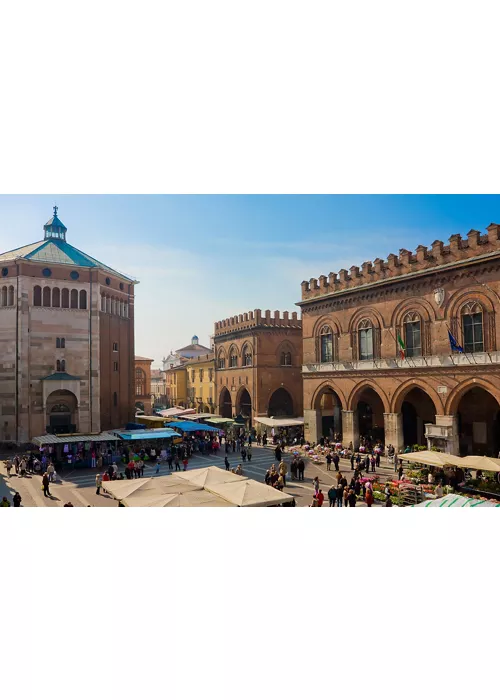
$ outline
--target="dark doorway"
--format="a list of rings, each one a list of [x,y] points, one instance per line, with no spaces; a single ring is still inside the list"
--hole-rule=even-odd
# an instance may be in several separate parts
[[[220,415],[224,418],[232,418],[232,402],[230,394],[226,387],[221,392],[219,403],[219,407]]]
[[[272,395],[269,402],[268,413],[268,417],[293,417],[293,401],[291,396],[288,391],[283,388],[278,388]]]

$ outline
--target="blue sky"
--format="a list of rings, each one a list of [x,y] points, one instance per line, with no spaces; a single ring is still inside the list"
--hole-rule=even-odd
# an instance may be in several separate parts
[[[59,216],[68,229],[67,242],[140,281],[136,289],[136,353],[154,358],[156,367],[170,350],[185,345],[196,332],[203,344],[208,344],[214,321],[257,308],[295,311],[299,299],[301,281],[380,257],[384,258],[402,248],[413,250],[420,244],[429,245],[436,239],[446,240],[454,233],[466,234],[472,227],[482,231],[492,222],[500,222],[500,195],[401,195],[268,195],[256,196],[234,195],[126,195],[19,195],[0,197],[0,248],[2,252],[43,238],[43,224],[51,217],[54,201],[59,205]]]

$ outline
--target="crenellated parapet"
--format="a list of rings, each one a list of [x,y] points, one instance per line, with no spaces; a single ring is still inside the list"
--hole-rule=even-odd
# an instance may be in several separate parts
[[[297,311],[290,313],[286,311],[282,313],[279,310],[271,312],[270,310],[263,311],[260,309],[256,309],[247,313],[233,316],[217,322],[214,325],[214,336],[221,336],[232,332],[261,327],[302,328],[302,322],[298,317]]]
[[[470,230],[465,239],[459,234],[455,234],[450,237],[448,245],[438,240],[434,241],[429,248],[422,245],[418,246],[415,253],[405,249],[400,249],[399,256],[393,253],[388,255],[385,261],[379,258],[362,263],[361,268],[354,265],[348,270],[342,269],[337,273],[332,273],[301,282],[302,300],[306,300],[339,291],[348,290],[383,280],[399,277],[411,273],[434,268],[441,265],[457,262],[489,253],[500,252],[500,225],[491,223],[487,228],[487,233],[483,234],[475,230]]]

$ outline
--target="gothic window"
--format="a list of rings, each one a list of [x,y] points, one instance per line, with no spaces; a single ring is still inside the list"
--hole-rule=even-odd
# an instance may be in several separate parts
[[[320,335],[320,362],[333,362],[333,333],[331,327],[326,325],[321,328]]]
[[[225,369],[225,358],[223,354],[221,353],[218,358],[218,369]]]
[[[461,310],[464,351],[467,353],[484,352],[483,308],[476,302],[468,302]]]
[[[52,307],[59,308],[60,306],[60,290],[58,287],[54,287],[52,291]]]
[[[79,294],[79,308],[82,309],[86,309],[87,307],[87,294],[86,290],[81,290]]]
[[[34,287],[33,294],[33,305],[36,306],[41,306],[42,297],[41,288],[38,284]]]
[[[69,291],[67,288],[63,288],[61,294],[61,304],[62,308],[69,308]]]
[[[50,307],[51,305],[51,291],[50,287],[44,287],[43,290],[43,306],[46,307]]]
[[[238,360],[236,352],[233,348],[231,352],[229,360],[229,365],[232,369],[233,368],[238,366]]]
[[[136,377],[136,396],[145,396],[145,374],[143,370],[139,368],[137,368],[135,373]]]
[[[61,370],[63,373],[66,369],[66,365],[65,360],[62,360],[61,363]]]
[[[56,338],[56,348],[60,348],[61,347],[60,338]]]
[[[14,287],[12,286],[10,286],[8,290],[8,305],[10,306],[14,306]]]
[[[411,312],[405,316],[403,323],[404,331],[405,353],[407,357],[416,357],[422,355],[421,328],[421,321],[420,317],[417,313]]]
[[[57,360],[56,363],[56,371],[61,371],[61,364],[60,360]]]
[[[282,352],[280,358],[280,364],[283,366],[291,366],[292,363],[291,358],[292,360],[291,353],[289,352]]]
[[[359,356],[359,360],[372,360],[374,356],[373,343],[373,329],[371,321],[364,319],[359,323],[358,330]]]

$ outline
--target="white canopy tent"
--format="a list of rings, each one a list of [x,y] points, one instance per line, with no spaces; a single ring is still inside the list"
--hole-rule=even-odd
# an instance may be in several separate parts
[[[399,459],[424,465],[437,467],[452,466],[467,468],[466,460],[455,455],[427,450],[417,452],[397,455]]]
[[[276,428],[281,427],[304,426],[304,417],[294,418],[275,418],[259,417],[255,417],[254,421],[262,424],[266,426]]]

